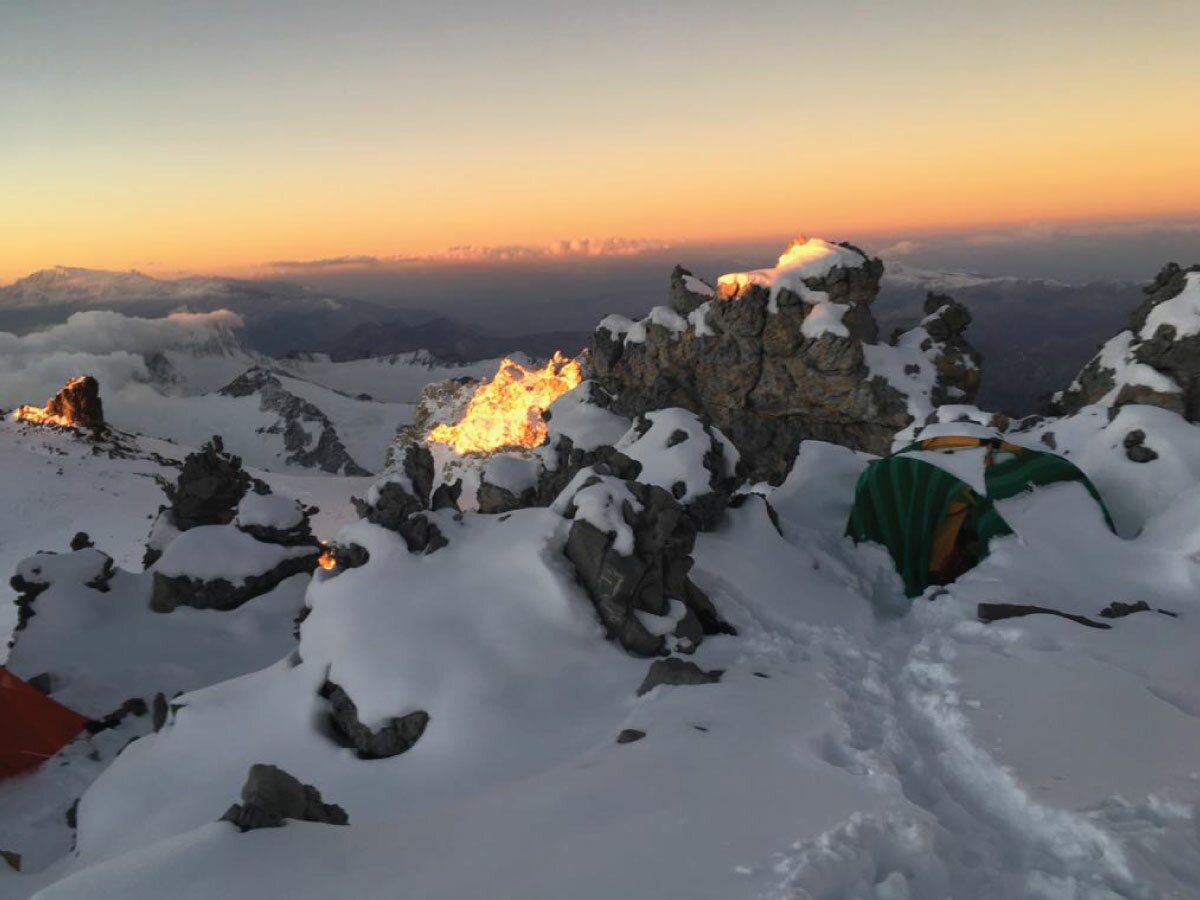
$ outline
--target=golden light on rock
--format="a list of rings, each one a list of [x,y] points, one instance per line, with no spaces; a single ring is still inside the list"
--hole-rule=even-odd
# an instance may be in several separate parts
[[[322,569],[331,570],[336,567],[337,562],[332,548],[326,546],[318,559],[318,564]]]
[[[820,256],[824,255],[828,252],[820,242],[810,243],[809,239],[803,235],[799,235],[792,239],[778,259],[777,268],[785,268],[809,262]]]
[[[43,406],[21,405],[14,412],[15,419],[28,423],[69,428],[94,426],[103,422],[98,399],[92,399],[93,409],[84,407],[89,392],[98,398],[94,379],[89,376],[78,376],[67,381],[63,388]]]
[[[567,358],[557,351],[544,368],[528,368],[508,358],[503,360],[496,375],[478,388],[470,401],[460,422],[454,425],[440,424],[430,431],[427,440],[449,445],[459,453],[488,453],[507,448],[533,448],[541,445],[547,438],[547,426],[542,414],[557,398],[583,381],[579,360]]]

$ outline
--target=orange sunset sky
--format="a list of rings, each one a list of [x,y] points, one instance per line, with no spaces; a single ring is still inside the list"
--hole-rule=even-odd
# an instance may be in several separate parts
[[[586,235],[686,242],[792,232],[839,234],[1055,219],[1173,216],[1200,212],[1200,2],[1167,0],[1067,2],[752,2],[730,3],[87,2],[4,0],[0,10],[0,283],[54,264],[178,273],[258,271],[271,259],[433,253],[453,245],[539,244]]]

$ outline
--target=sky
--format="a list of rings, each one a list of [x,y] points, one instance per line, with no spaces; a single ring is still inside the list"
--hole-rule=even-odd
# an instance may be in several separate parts
[[[1200,3],[1190,0],[820,2],[429,2],[210,0],[0,0],[0,283],[53,264],[174,273],[294,271],[297,263],[353,257],[457,260],[505,256],[493,248],[548,248],[546,254],[625,255],[664,245],[744,241],[799,232],[830,237],[1026,228],[1033,223],[1148,222],[1200,215],[1200,56]]]

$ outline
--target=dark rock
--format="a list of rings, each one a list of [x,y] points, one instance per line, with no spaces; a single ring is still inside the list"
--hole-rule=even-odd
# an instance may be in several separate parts
[[[692,312],[705,302],[713,299],[715,293],[710,286],[704,285],[710,289],[708,293],[697,292],[689,289],[687,279],[694,278],[692,273],[678,264],[670,275],[669,304],[674,311],[685,316]]]
[[[1136,463],[1148,463],[1158,458],[1157,452],[1143,444],[1146,437],[1144,430],[1135,429],[1128,432],[1123,439],[1123,445],[1125,449],[1127,458]]]
[[[398,531],[401,524],[411,515],[424,509],[424,503],[397,481],[387,481],[377,488],[378,498],[374,505],[361,498],[352,498],[352,503],[360,517],[372,523],[393,531]]]
[[[2,860],[12,869],[18,872],[21,870],[22,858],[21,854],[13,851],[0,850],[0,860]]]
[[[236,825],[243,833],[258,828],[281,827],[287,819],[334,825],[349,825],[348,816],[340,806],[323,802],[320,792],[315,787],[303,783],[285,771],[273,765],[256,764],[251,767],[241,792],[241,803],[233,805],[220,819]]]
[[[448,508],[460,512],[459,500],[462,490],[462,481],[456,481],[452,484],[440,484],[433,492],[430,499],[430,510],[435,511]]]
[[[166,723],[169,712],[169,705],[163,692],[157,692],[154,697],[151,704],[152,720],[152,728],[155,733],[159,732]]]
[[[80,531],[75,534],[72,539],[69,546],[72,551],[76,551],[94,547],[94,544],[87,533]]]
[[[676,657],[669,657],[665,659],[655,660],[651,665],[642,683],[637,691],[637,696],[642,696],[661,685],[675,686],[709,684],[719,682],[723,672],[722,670],[703,671],[694,662]]]
[[[354,702],[342,688],[327,680],[319,693],[330,703],[330,724],[335,734],[356,750],[361,759],[374,759],[389,758],[406,752],[420,739],[430,720],[428,713],[418,710],[400,717],[388,719],[379,729],[373,731],[360,722]]]
[[[424,514],[409,516],[396,530],[403,538],[409,551],[414,553],[429,554],[448,545],[449,541],[439,527]]]
[[[149,608],[156,612],[168,613],[181,606],[199,609],[231,610],[272,590],[287,578],[297,574],[310,573],[317,567],[320,550],[319,546],[314,546],[311,553],[286,558],[266,572],[248,577],[237,584],[224,579],[203,580],[184,575],[170,576],[154,571]]]
[[[251,486],[251,477],[243,470],[240,457],[225,453],[222,438],[215,436],[198,451],[186,456],[176,483],[166,489],[173,525],[181,531],[203,525],[227,524],[232,521],[239,503]]]
[[[1108,619],[1113,619],[1122,618],[1137,612],[1150,611],[1151,608],[1145,600],[1132,603],[1124,603],[1119,601],[1115,601],[1106,607],[1099,613],[1100,617]]]
[[[1133,462],[1142,464],[1152,462],[1158,458],[1157,452],[1151,448],[1139,445],[1126,450],[1126,457]]]
[[[88,733],[93,735],[119,726],[129,716],[140,718],[145,716],[149,710],[145,700],[135,697],[127,700],[116,710],[99,719],[88,720],[84,726]]]
[[[1088,627],[1103,629],[1112,628],[1108,624],[1096,622],[1083,616],[1064,612],[1040,606],[1004,603],[979,603],[977,609],[977,617],[984,623],[1034,614],[1047,614],[1061,617]]]
[[[346,570],[364,566],[369,560],[369,552],[363,547],[355,542],[345,544],[330,544],[325,546],[325,553],[331,555],[338,570]]]
[[[42,672],[26,680],[28,685],[43,694],[48,695],[53,694],[57,680],[50,672]]]
[[[1055,433],[1047,431],[1042,433],[1040,437],[1041,442],[1047,446],[1052,450],[1057,450],[1057,443]]]
[[[616,551],[614,534],[603,532],[589,522],[578,518],[570,527],[564,553],[575,567],[577,578],[588,594],[609,637],[636,656],[655,656],[667,651],[666,636],[651,633],[639,619],[638,612],[661,616],[669,613],[672,599],[681,602],[686,610],[673,632],[679,649],[689,653],[705,634],[733,633],[733,629],[720,618],[708,597],[689,577],[697,526],[668,492],[656,486],[594,477],[581,488],[604,491],[634,535],[633,552],[628,556]],[[631,504],[623,499],[626,491],[638,502],[642,511],[635,513]],[[576,515],[573,500],[567,514]]]
[[[635,742],[641,740],[646,736],[646,732],[636,729],[624,729],[619,734],[616,740],[617,744],[623,744]]]

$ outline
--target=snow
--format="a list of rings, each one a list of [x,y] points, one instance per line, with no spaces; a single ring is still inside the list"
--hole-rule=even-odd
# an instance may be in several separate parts
[[[703,463],[714,440],[724,449],[724,469],[719,475],[724,478],[732,475],[739,457],[736,448],[715,428],[707,430],[696,414],[678,407],[646,413],[649,429],[640,435],[636,427],[632,428],[615,444],[615,448],[643,466],[638,478],[641,483],[656,485],[672,492],[678,483],[686,489],[675,497],[683,503],[712,491],[711,474]],[[677,431],[683,434],[683,439],[671,446],[667,445]]]
[[[303,520],[303,511],[299,504],[292,498],[277,493],[261,494],[250,490],[238,505],[234,523],[240,526],[261,526],[286,531],[298,526]]]
[[[842,337],[849,337],[849,331],[842,322],[845,313],[849,311],[849,306],[830,302],[826,299],[818,299],[811,307],[801,326],[801,331],[804,336],[810,338],[816,338],[826,333]],[[810,296],[821,292],[809,292]]]
[[[497,454],[488,459],[484,466],[483,473],[484,480],[508,491],[518,497],[527,489],[536,486],[541,467],[539,460],[501,454]]]
[[[683,275],[683,284],[686,290],[692,293],[708,297],[715,297],[715,292],[714,288],[702,280],[690,274]]]
[[[0,846],[28,850],[28,874],[0,873],[0,898],[383,897],[606,900],[615,897],[1060,900],[1192,898],[1200,881],[1200,764],[1200,429],[1157,406],[1093,407],[1003,437],[1031,447],[1054,446],[1091,478],[1114,516],[1116,535],[1081,484],[1054,484],[999,503],[1013,534],[993,540],[988,557],[956,582],[910,602],[885,550],[843,536],[856,482],[871,455],[809,440],[780,487],[759,486],[696,543],[691,576],[739,633],[706,637],[693,658],[701,668],[725,670],[720,683],[635,693],[648,665],[609,642],[562,549],[571,525],[565,509],[613,536],[616,553],[634,550],[622,507],[637,504],[624,482],[581,471],[551,507],[490,516],[444,510],[429,514],[450,543],[429,556],[408,553],[401,536],[353,517],[347,499],[373,482],[284,472],[264,476],[282,493],[322,507],[317,533],[368,549],[366,566],[294,578],[236,611],[149,612],[146,576],[133,572],[171,467],[149,455],[180,449],[138,438],[134,458],[111,458],[75,436],[0,423],[0,561],[58,548],[82,527],[121,565],[107,594],[85,586],[104,566],[96,550],[45,556],[25,566],[51,582],[11,660],[21,674],[51,669],[74,704],[97,714],[118,697],[185,690],[161,732],[139,719],[76,745],[32,777],[0,782]],[[581,446],[615,442],[643,465],[642,481],[698,491],[708,486],[702,458],[711,434],[685,410],[654,411],[643,436],[577,391],[555,404],[550,428]],[[217,819],[234,800],[252,763],[276,763],[349,811],[350,828],[300,823],[244,834]],[[987,413],[961,404],[933,410],[927,394],[932,364],[919,329],[894,348],[866,347],[870,371],[904,387],[917,422],[896,443],[950,432],[991,434]],[[327,678],[345,688],[370,726],[418,709],[431,715],[427,731],[410,751],[388,760],[361,760],[329,737],[319,690]],[[254,540],[227,525],[175,537],[161,562],[229,577],[264,564]],[[1141,601],[1154,608],[1092,629],[1047,614],[982,624],[976,607],[989,602],[1037,604],[1095,619],[1108,603]],[[486,463],[507,485],[525,484],[537,459],[499,456]],[[981,451],[924,454],[969,481],[982,471]],[[238,521],[284,521],[295,506],[246,498]],[[1122,440],[1136,428],[1159,457],[1143,465],[1128,460]],[[81,793],[76,852],[62,812]],[[309,612],[296,645],[290,630],[303,593]],[[650,630],[668,630],[679,605],[662,617],[640,616]],[[647,732],[636,744],[615,743],[627,727]]]
[[[708,313],[711,309],[714,301],[710,300],[699,305],[696,309],[689,313],[687,318],[690,326],[698,337],[702,337],[715,336],[715,331],[708,325],[707,318]]]
[[[805,282],[824,278],[836,267],[849,268],[862,266],[866,259],[860,252],[816,238],[790,245],[776,267],[724,275],[718,279],[718,288],[724,283],[750,283],[769,288],[772,301],[785,289],[802,297],[811,292]]]
[[[634,552],[634,533],[624,517],[626,504],[632,512],[637,513],[643,508],[624,483],[617,478],[602,478],[595,484],[572,491],[573,484],[563,493],[570,497],[575,509],[575,519],[589,523],[602,533],[613,535],[613,550],[620,555],[629,556]]]
[[[312,554],[312,546],[305,545],[289,547],[262,542],[232,526],[207,525],[193,528],[185,532],[169,544],[161,557],[152,567],[153,571],[168,577],[185,576],[202,580],[224,579],[236,584],[250,577],[263,574],[287,559]]]
[[[1192,272],[1185,275],[1185,286],[1182,292],[1174,298],[1158,304],[1151,310],[1139,335],[1144,339],[1152,338],[1160,326],[1167,325],[1175,328],[1175,339],[1177,340],[1200,333],[1200,272]]]
[[[602,446],[615,444],[629,427],[629,420],[590,402],[591,393],[596,387],[592,381],[586,381],[557,398],[547,411],[549,443],[553,443],[555,436],[567,436],[576,448],[587,451]]]

